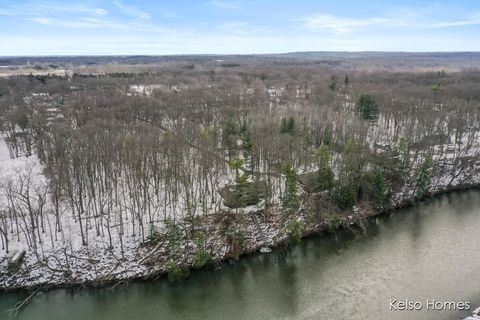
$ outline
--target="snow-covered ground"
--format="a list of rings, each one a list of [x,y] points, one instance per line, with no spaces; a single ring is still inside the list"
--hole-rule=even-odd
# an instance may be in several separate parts
[[[165,263],[171,256],[164,241],[153,248],[149,246],[141,246],[141,239],[137,236],[124,236],[124,256],[122,260],[119,245],[115,245],[113,250],[109,249],[105,237],[95,235],[94,232],[90,232],[89,246],[84,248],[81,244],[78,226],[70,215],[66,212],[63,216],[64,227],[57,241],[52,242],[48,239],[44,239],[42,250],[47,258],[41,264],[31,250],[27,251],[24,263],[20,271],[8,275],[4,272],[0,282],[0,286],[4,288],[25,287],[36,285],[56,285],[64,283],[78,284],[88,282],[128,279],[147,276],[165,272]],[[245,215],[245,219],[239,228],[244,228],[243,232],[246,243],[244,250],[254,251],[265,245],[272,246],[287,239],[288,233],[279,213],[283,210],[279,208],[271,208],[274,213],[268,221],[261,219],[259,225],[266,239],[260,239],[256,225],[249,215]],[[207,246],[212,249],[213,259],[217,261],[228,258],[231,250],[222,233],[218,221],[214,219],[215,215],[208,215],[204,223],[208,234]],[[16,172],[26,169],[38,173],[38,161],[34,156],[29,159],[16,159],[10,167],[15,168]],[[194,244],[182,245],[186,263],[191,265],[195,249]],[[11,253],[28,247],[23,239],[11,242]],[[7,270],[7,259],[3,250],[0,256],[0,266],[1,270]],[[467,181],[457,180],[463,184],[480,184],[480,174]],[[306,225],[306,229],[313,231],[321,227],[321,225]],[[301,222],[304,211],[295,215]],[[73,274],[65,275],[66,269]],[[362,213],[361,207],[355,214]],[[40,174],[37,181],[43,181]],[[258,208],[251,207],[252,212]],[[350,214],[349,219],[355,219]],[[152,258],[155,263],[151,263]]]
[[[143,241],[133,218],[126,214],[114,214],[108,222],[101,216],[99,222],[100,228],[92,223],[85,225],[84,235],[88,240],[88,246],[82,245],[82,236],[77,218],[68,203],[61,202],[57,219],[62,227],[57,231],[53,204],[48,194],[48,184],[43,173],[43,166],[35,155],[27,157],[23,156],[13,159],[4,138],[0,138],[0,217],[5,217],[0,222],[9,227],[9,254],[7,255],[4,242],[0,251],[0,288],[9,288],[48,284],[76,283],[128,279],[147,276],[165,271],[165,263],[172,253],[168,252],[165,242],[161,242],[153,248]],[[474,140],[470,148],[465,148],[467,134],[459,144],[430,145],[434,153],[432,158],[439,163],[429,187],[429,192],[436,193],[458,186],[480,185],[480,141],[478,133],[467,137]],[[180,192],[177,204],[167,204],[163,207],[167,216],[176,216],[180,221],[186,217],[184,213],[193,210],[204,217],[203,223],[207,232],[207,246],[211,249],[214,260],[221,260],[229,257],[231,249],[226,237],[219,229],[220,224],[212,213],[233,211],[225,207],[218,197],[213,204],[209,198],[206,205],[207,211],[199,202],[193,206],[188,204],[186,193]],[[246,243],[243,250],[252,251],[266,245],[272,246],[288,237],[285,222],[280,222],[282,209],[278,206],[271,209],[274,214],[267,220],[260,220],[258,226],[250,214],[262,210],[262,204],[239,210],[245,218],[240,224]],[[42,210],[46,213],[42,227],[37,229],[38,248],[33,244],[36,240],[29,239],[27,230],[32,227],[27,206],[38,206],[44,199],[45,203]],[[30,189],[33,203],[24,205],[25,211],[17,214],[21,221],[16,225],[11,219],[6,219],[12,207],[11,201],[22,201],[18,196],[24,192],[26,187]],[[371,135],[368,139],[372,149],[380,142],[385,145],[391,145],[395,135],[390,129],[378,126],[370,129]],[[8,262],[15,253],[26,249],[25,263],[15,272],[8,271]],[[234,172],[226,170],[214,180],[215,191],[235,180]],[[406,184],[400,192],[394,195],[393,199],[399,203],[413,199],[415,195],[411,184]],[[195,244],[185,242],[182,246],[187,264],[191,264],[195,249]],[[275,203],[280,203],[280,195],[278,191],[284,182],[283,178],[274,179],[274,194],[271,200]],[[166,234],[161,218],[156,218],[153,225],[161,236]],[[128,200],[120,203],[118,208],[111,208],[111,212],[130,210]],[[457,160],[472,158],[467,166],[458,166]],[[305,225],[306,230],[315,231],[320,225]],[[310,167],[301,169],[301,172],[315,170],[315,164]],[[196,193],[194,184],[192,194],[196,200],[202,197]],[[101,225],[108,223],[112,232],[107,232]],[[258,227],[262,229],[265,239],[259,239]],[[374,138],[383,135],[384,131],[388,137],[381,141]],[[298,221],[303,221],[304,211],[297,214]],[[423,159],[412,158],[417,167]],[[362,215],[362,208],[358,208],[354,215]],[[340,156],[337,152],[334,156],[337,162]],[[153,206],[152,210],[158,213],[159,208]],[[88,208],[98,210],[90,203]],[[156,263],[149,263],[153,256]],[[415,180],[413,169],[411,179]],[[348,219],[356,218],[349,214]],[[121,222],[123,229],[118,228]],[[232,217],[225,215],[227,220]]]
[[[62,230],[57,233],[52,231],[54,221],[48,220],[44,228],[49,228],[49,237],[40,232],[38,236],[38,255],[46,258],[46,266],[42,268],[33,268],[28,277],[19,281],[17,285],[30,285],[38,283],[48,282],[55,275],[51,274],[52,269],[63,270],[69,263],[71,270],[76,270],[84,280],[93,280],[99,277],[99,269],[103,272],[121,272],[133,268],[138,273],[142,268],[136,264],[134,255],[139,243],[139,238],[126,236],[123,243],[125,260],[118,266],[118,260],[121,256],[120,247],[116,246],[111,250],[107,249],[108,245],[104,236],[99,235],[93,230],[87,231],[90,242],[89,247],[83,247],[79,228],[72,214],[65,209],[61,212]],[[43,174],[43,167],[35,155],[27,157],[23,156],[15,159],[10,158],[8,149],[3,139],[0,140],[0,212],[6,214],[11,207],[7,195],[7,189],[13,193],[19,193],[26,188],[30,188],[33,201],[38,200],[37,196],[44,195],[48,190],[46,178]],[[14,227],[10,228],[11,235],[8,245],[9,251],[8,255],[4,249],[0,250],[0,268],[2,276],[0,278],[1,286],[8,287],[6,274],[7,264],[10,258],[17,252],[23,250],[27,250],[24,267],[28,269],[38,264],[38,259],[32,249],[33,244],[27,238],[25,233],[19,231],[25,228],[30,228],[28,217],[20,223],[18,232]],[[52,201],[47,201],[44,210],[53,211]],[[28,212],[22,212],[21,216],[27,216]],[[54,233],[56,238],[52,238]]]
[[[8,253],[3,238],[0,253],[0,288],[22,287],[43,284],[59,284],[64,282],[81,283],[88,281],[130,278],[144,276],[153,272],[140,263],[143,240],[134,221],[127,214],[119,216],[123,219],[122,231],[119,227],[120,223],[118,215],[113,214],[110,223],[112,233],[108,233],[102,228],[101,233],[92,223],[84,225],[84,237],[88,239],[88,246],[82,245],[82,235],[78,221],[78,217],[74,215],[68,202],[61,202],[58,219],[61,226],[57,231],[54,205],[49,195],[48,184],[43,173],[43,166],[35,155],[12,158],[4,139],[0,137],[0,216],[5,218],[0,221],[9,232]],[[180,220],[189,209],[208,215],[214,212],[230,210],[218,198],[215,204],[209,201],[207,205],[208,209],[205,213],[200,204],[196,204],[196,208],[186,208],[185,193],[180,193],[177,205],[165,206],[167,216],[177,216]],[[17,203],[13,207],[11,202],[22,202],[21,195],[25,193],[25,188],[29,188],[31,204],[36,214],[40,211],[38,203],[45,202],[41,210],[44,214],[43,227],[37,226],[39,232],[34,232],[36,239],[29,238],[30,232],[24,232],[32,229],[28,208],[29,204]],[[8,272],[8,263],[15,254],[24,250],[26,254],[21,269],[13,273]],[[220,239],[212,239],[210,243],[218,248],[213,257],[220,260],[227,254],[227,248]],[[234,173],[230,171],[214,182],[220,188],[227,184],[231,184],[235,179]],[[12,207],[23,208],[22,212],[16,214],[20,221],[17,225],[9,218],[9,211]],[[261,206],[254,205],[238,210],[241,215],[260,210]],[[155,220],[153,227],[161,234],[165,232],[162,220]],[[159,265],[154,272],[163,272],[164,265]],[[255,235],[255,230],[250,231]],[[123,206],[127,206],[126,201]]]
[[[2,164],[2,168],[4,164],[4,161],[7,161],[11,159],[9,150],[5,141],[3,137],[0,136],[0,163]],[[2,171],[4,170],[3,168]]]

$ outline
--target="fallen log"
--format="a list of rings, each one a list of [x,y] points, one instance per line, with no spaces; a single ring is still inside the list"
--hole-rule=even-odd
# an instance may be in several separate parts
[[[8,267],[10,268],[14,268],[18,266],[22,261],[26,253],[26,251],[24,250],[17,250],[11,259],[8,263]]]

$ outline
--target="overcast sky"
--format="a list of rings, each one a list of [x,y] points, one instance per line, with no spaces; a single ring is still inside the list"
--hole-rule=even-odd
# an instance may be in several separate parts
[[[0,0],[0,55],[34,55],[177,54],[218,53],[222,54],[241,53],[273,53],[303,51],[480,51],[480,1],[467,0],[433,1],[422,0],[408,1],[393,0],[387,1],[298,0],[294,1],[270,0],[218,0],[202,1],[160,0],[134,1],[130,0],[98,1],[83,0],[73,1],[14,1]]]

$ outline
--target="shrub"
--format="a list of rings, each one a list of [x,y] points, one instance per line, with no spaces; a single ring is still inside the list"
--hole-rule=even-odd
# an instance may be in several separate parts
[[[336,202],[339,207],[343,209],[351,209],[355,203],[356,199],[355,197],[355,193],[353,191],[351,186],[339,186],[336,192],[335,197]]]
[[[333,214],[330,220],[330,226],[334,229],[338,229],[340,227],[341,223],[341,217],[337,214]]]
[[[168,247],[169,251],[175,254],[177,254],[178,249],[182,235],[181,234],[181,230],[179,226],[174,221],[170,219],[166,219],[165,222],[166,232],[166,236],[168,243]]]
[[[239,130],[235,121],[231,118],[229,118],[225,126],[225,127],[224,131],[227,136],[232,135],[238,134]]]
[[[201,232],[197,232],[194,236],[194,241],[196,246],[196,250],[195,255],[193,261],[194,268],[198,269],[204,267],[211,259],[211,255],[205,251],[205,245],[206,243],[205,234]]]
[[[168,274],[168,280],[172,282],[174,282],[182,280],[189,276],[190,272],[188,268],[182,266],[178,266],[173,260],[171,260],[167,262],[166,266],[166,270]]]
[[[302,224],[298,221],[292,221],[287,225],[287,229],[291,243],[297,244],[301,243],[303,235],[303,228]]]
[[[152,224],[151,223],[149,234],[147,238],[148,241],[154,243],[158,243],[160,240],[161,239],[161,235],[158,231],[156,227]]]

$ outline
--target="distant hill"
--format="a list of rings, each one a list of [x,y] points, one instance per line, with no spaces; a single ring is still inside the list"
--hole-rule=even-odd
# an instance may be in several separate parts
[[[152,56],[148,55],[126,56],[79,56],[17,57],[0,57],[0,67],[47,66],[51,68],[70,66],[94,66],[110,64],[129,65],[156,65],[168,63],[174,63],[213,67],[221,66],[225,67],[240,67],[244,64],[259,63],[266,65],[290,64],[295,65],[323,65],[328,68],[348,70],[352,69],[367,70],[416,71],[424,71],[440,69],[453,70],[480,69],[480,52],[378,52],[374,51],[360,52],[332,52],[322,51],[320,52],[295,52],[274,54],[246,55],[178,55]]]

